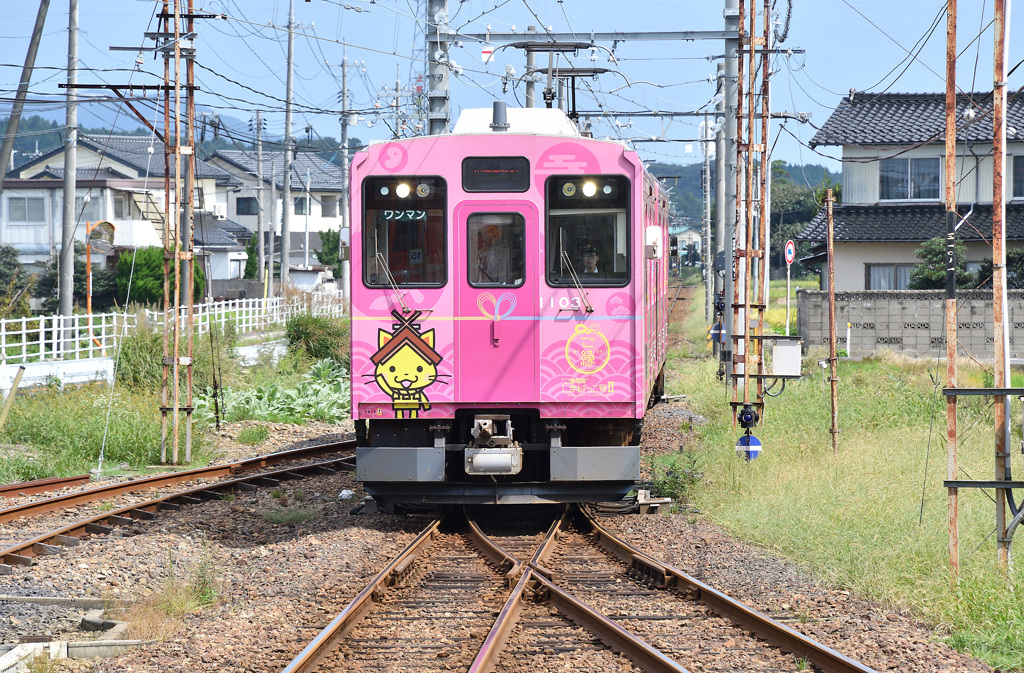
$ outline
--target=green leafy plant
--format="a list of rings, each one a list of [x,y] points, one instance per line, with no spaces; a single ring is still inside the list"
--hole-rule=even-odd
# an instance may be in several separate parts
[[[301,314],[289,320],[286,326],[286,336],[290,346],[295,349],[304,351],[313,358],[319,360],[330,358],[347,367],[349,357],[348,352],[349,335],[346,323],[341,320],[308,314]]]
[[[268,522],[276,525],[304,523],[318,518],[322,512],[321,508],[317,507],[273,507],[261,511],[260,514],[262,518]]]

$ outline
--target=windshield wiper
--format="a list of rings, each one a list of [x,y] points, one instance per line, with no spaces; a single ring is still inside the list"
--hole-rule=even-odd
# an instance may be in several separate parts
[[[581,283],[568,255],[564,249],[561,252],[562,259],[569,269],[571,279],[576,287],[585,306],[587,313],[593,313],[594,309],[589,302]]]
[[[379,266],[383,268],[388,282],[391,287],[394,291],[402,308],[403,313],[409,313],[411,310],[405,303],[396,281],[391,271],[387,262],[382,253],[376,252],[376,258]]]

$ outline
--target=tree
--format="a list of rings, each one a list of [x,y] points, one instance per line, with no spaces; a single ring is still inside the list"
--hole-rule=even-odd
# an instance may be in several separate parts
[[[92,274],[92,307],[94,312],[105,312],[115,305],[116,293],[115,270],[94,266]],[[40,276],[32,291],[32,296],[44,299],[42,308],[45,313],[56,313],[59,308],[59,257],[50,263]],[[85,259],[85,243],[76,241],[74,245],[75,257],[73,275],[73,292],[74,306],[85,309],[88,286],[88,276]]]
[[[314,252],[319,262],[323,265],[333,267],[337,266],[338,261],[340,234],[339,230],[326,230],[320,232],[321,244],[321,249]]]
[[[915,251],[915,255],[923,261],[913,268],[910,274],[909,289],[944,289],[946,285],[946,243],[944,237],[936,237],[926,241]],[[972,288],[975,284],[975,276],[966,270],[966,247],[964,243],[958,240],[955,244],[956,274],[956,288]]]
[[[1006,253],[1006,281],[1007,289],[1012,290],[1024,289],[1024,249],[1009,249]],[[979,287],[992,290],[993,284],[993,259],[985,259],[980,262],[980,267],[977,278]]]
[[[818,211],[819,207],[814,198],[814,190],[798,184],[792,180],[784,162],[777,160],[771,164],[772,177],[771,210],[771,239],[770,243],[772,252],[771,266],[776,269],[785,268],[785,241],[792,239],[804,229]],[[798,266],[796,272],[799,276],[804,270]]]
[[[117,297],[123,304],[128,300],[145,304],[162,304],[163,297],[164,249],[156,247],[140,248],[134,252],[126,252],[121,255],[117,267]],[[197,264],[194,268],[194,296],[198,299],[202,297],[205,286],[205,275],[201,266]],[[173,278],[173,265],[171,291],[177,293],[177,284]],[[129,288],[129,278],[132,282]]]
[[[248,255],[243,273],[243,278],[248,279],[256,279],[258,275],[258,268],[259,264],[258,253],[258,236],[254,235],[248,240],[245,251]]]

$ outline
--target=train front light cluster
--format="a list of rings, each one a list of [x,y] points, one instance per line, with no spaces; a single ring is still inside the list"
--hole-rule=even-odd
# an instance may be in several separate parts
[[[580,193],[585,197],[590,198],[597,196],[599,194],[605,197],[611,196],[615,190],[613,184],[588,179],[580,183],[573,181],[567,181],[562,184],[561,188],[561,192],[563,196],[571,198]]]
[[[409,183],[402,182],[394,186],[394,192],[395,196],[401,199],[409,198],[413,191]],[[431,193],[431,188],[429,184],[425,183],[419,183],[415,189],[415,194],[421,198],[427,198]],[[380,196],[388,196],[392,192],[392,187],[388,185],[382,185],[379,189]]]

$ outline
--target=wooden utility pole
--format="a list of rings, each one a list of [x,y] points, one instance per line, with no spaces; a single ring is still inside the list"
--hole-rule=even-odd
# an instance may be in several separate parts
[[[946,95],[945,100],[946,127],[945,160],[946,250],[946,330],[947,388],[953,389],[957,388],[957,313],[955,235],[958,217],[955,199],[956,169],[956,32],[957,10],[956,0],[948,0],[947,9]],[[955,394],[947,394],[947,480],[956,480],[958,472],[957,419],[957,398]],[[948,505],[948,548],[950,568],[955,575],[959,572],[958,489],[950,486],[947,493]]]
[[[838,366],[835,307],[834,268],[834,232],[833,209],[833,192],[829,188],[826,192],[827,226],[827,264],[829,311],[829,349],[830,353],[829,362],[831,402],[831,423],[830,430],[832,447],[834,455],[838,455],[838,379],[837,364]]]
[[[1010,379],[1008,354],[1009,350],[1008,335],[1004,320],[1008,317],[1006,275],[1004,172],[1005,166],[1006,118],[1005,114],[1006,94],[1007,7],[1010,0],[994,0],[994,58],[993,113],[993,290],[995,365],[994,387],[998,389],[1006,388]],[[1007,481],[1010,470],[1009,437],[1010,433],[1009,416],[1010,399],[1008,395],[994,395],[995,416],[995,480]],[[1005,567],[1009,560],[1009,540],[1007,536],[1006,507],[1006,488],[996,488],[996,529],[998,562]]]
[[[11,156],[31,78],[50,0],[40,0],[39,7],[17,90],[14,104],[9,117],[5,135],[0,153],[0,194],[3,189],[3,182],[7,172],[8,164]]]

